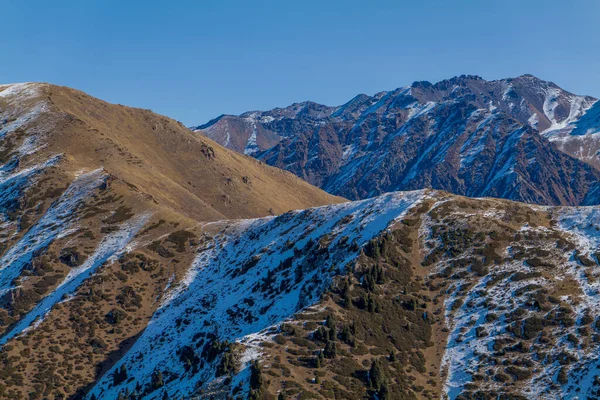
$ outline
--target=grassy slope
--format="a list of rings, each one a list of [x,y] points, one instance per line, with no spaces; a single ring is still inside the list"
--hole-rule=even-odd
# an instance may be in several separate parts
[[[109,173],[131,184],[160,204],[196,220],[212,220],[256,217],[342,201],[339,197],[332,196],[288,173],[265,165],[250,158],[226,149],[206,138],[194,134],[178,122],[145,110],[110,104],[69,88],[48,85],[46,89],[50,100],[58,111],[65,113],[62,129],[58,130],[50,142],[52,148],[68,155],[75,168],[104,166]]]

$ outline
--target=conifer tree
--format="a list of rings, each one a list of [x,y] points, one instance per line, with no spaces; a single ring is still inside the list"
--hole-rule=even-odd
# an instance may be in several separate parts
[[[151,379],[151,386],[153,390],[159,389],[160,388],[164,386],[164,383],[162,371],[158,370],[153,372]]]
[[[258,361],[259,360],[253,360],[250,366],[250,400],[257,400],[261,398],[262,391],[262,387],[264,383],[264,378],[262,373],[262,369]]]
[[[113,381],[114,385],[117,385],[125,381],[128,377],[127,368],[125,364],[122,364],[121,367],[116,370],[113,375]]]
[[[333,341],[327,341],[325,347],[323,351],[323,354],[325,358],[333,359],[337,356],[337,352],[336,343]]]
[[[326,319],[325,324],[328,328],[333,329],[331,328],[335,327],[335,321],[332,315],[330,314],[329,314]]]
[[[384,367],[382,363],[379,359],[373,359],[369,373],[369,383],[372,389],[379,392],[384,384],[386,379]]]
[[[342,289],[342,296],[343,304],[344,308],[348,309],[352,307],[352,302],[350,292],[350,286],[347,280],[346,280]]]

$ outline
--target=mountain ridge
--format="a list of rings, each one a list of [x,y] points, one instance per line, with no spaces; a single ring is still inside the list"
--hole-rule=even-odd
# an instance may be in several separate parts
[[[280,216],[208,226],[189,280],[167,300],[150,329],[90,392],[100,398],[126,393],[154,398],[195,394],[195,398],[275,398],[279,393],[292,398],[342,396],[351,400],[376,396],[398,398],[530,397],[563,398],[583,389],[580,395],[593,395],[600,388],[589,375],[597,361],[596,312],[597,258],[592,255],[599,238],[593,226],[580,223],[596,217],[598,207],[544,207],[498,199],[472,199],[433,190],[383,194],[376,198],[288,213]],[[582,346],[569,347],[573,332],[578,332]],[[371,374],[379,367],[385,379],[375,383]],[[129,380],[114,380],[125,367]],[[522,354],[536,354],[529,362]],[[157,370],[163,380],[157,385]],[[204,291],[195,288],[208,284]]]
[[[244,113],[240,117],[226,116],[197,132],[222,142],[224,135],[229,136],[229,147],[246,152],[267,163],[290,171],[329,192],[353,199],[370,197],[384,192],[429,187],[472,196],[494,196],[544,204],[572,205],[597,203],[594,186],[598,179],[597,169],[587,167],[594,164],[594,146],[581,158],[575,149],[580,140],[591,141],[590,136],[577,135],[575,125],[582,117],[588,126],[587,133],[594,130],[595,119],[586,115],[598,101],[590,96],[578,96],[563,90],[551,82],[546,82],[528,74],[515,78],[487,81],[480,77],[464,75],[435,83],[415,82],[410,86],[377,93],[373,96],[359,95],[340,107],[329,107],[307,102],[272,111]],[[540,190],[519,186],[508,194],[490,190],[494,185],[494,174],[502,171],[488,171],[488,178],[480,176],[476,182],[469,176],[477,171],[463,163],[490,166],[501,161],[502,151],[498,146],[507,139],[515,124],[529,130],[526,139],[515,142],[517,148],[534,147],[539,154],[532,157],[533,165],[525,161],[507,167],[507,171],[519,170],[512,176],[504,176],[503,180],[534,183]],[[495,119],[497,133],[477,127],[489,118]],[[266,133],[280,137],[278,144],[260,140]],[[559,169],[566,170],[570,177],[564,180]],[[543,159],[551,160],[543,166],[535,166]],[[444,146],[434,143],[435,136]],[[445,182],[434,181],[441,176]]]

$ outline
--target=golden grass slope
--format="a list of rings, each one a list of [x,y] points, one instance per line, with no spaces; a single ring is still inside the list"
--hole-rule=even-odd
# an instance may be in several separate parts
[[[159,204],[191,218],[204,221],[256,217],[342,201],[339,197],[332,196],[318,189],[289,173],[265,165],[250,158],[228,150],[208,139],[194,134],[180,123],[150,111],[111,104],[69,88],[43,84],[40,89],[50,104],[50,110],[60,115],[58,126],[52,133],[48,145],[50,150],[64,154],[73,170],[104,167],[108,173],[129,184],[132,188]]]

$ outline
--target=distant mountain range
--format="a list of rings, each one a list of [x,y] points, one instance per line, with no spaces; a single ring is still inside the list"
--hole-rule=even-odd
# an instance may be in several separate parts
[[[331,193],[353,199],[367,198],[389,191],[435,188],[473,197],[489,196],[549,205],[580,205],[600,203],[600,105],[594,97],[571,94],[554,84],[528,74],[516,78],[488,81],[476,76],[461,76],[435,83],[416,82],[409,86],[368,96],[360,94],[342,106],[332,107],[310,102],[297,103],[285,108],[244,113],[239,116],[223,115],[205,124],[192,129],[234,150],[253,156],[270,165],[285,169]]]

